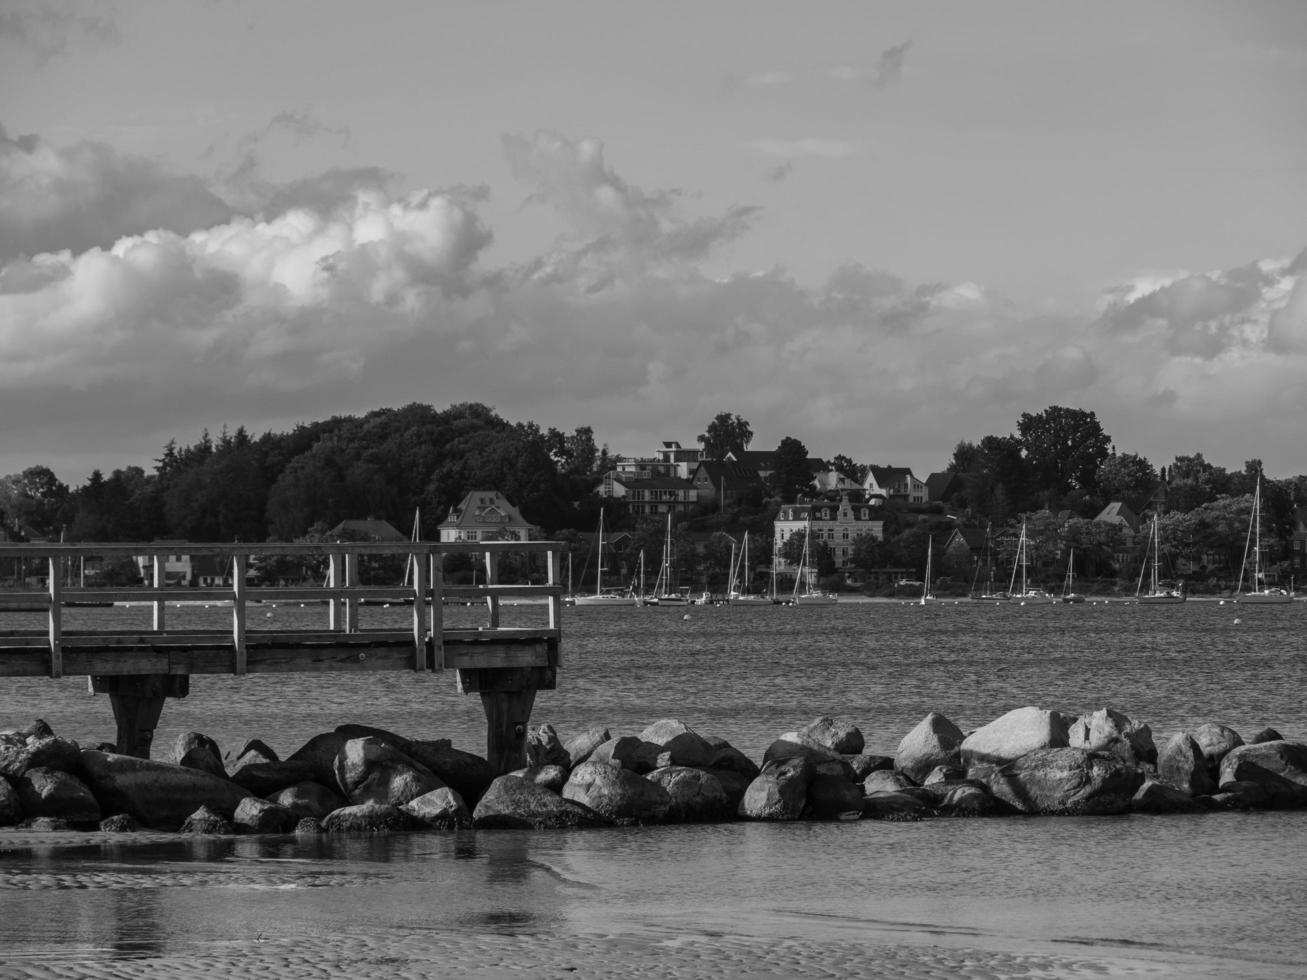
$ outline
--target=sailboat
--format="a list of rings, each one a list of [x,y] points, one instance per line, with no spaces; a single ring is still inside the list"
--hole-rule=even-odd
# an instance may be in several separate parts
[[[829,605],[838,603],[838,596],[828,592],[813,589],[810,581],[812,574],[815,570],[809,567],[809,546],[811,526],[811,513],[809,512],[808,520],[805,530],[804,545],[792,595],[790,601],[790,605]]]
[[[1260,541],[1261,503],[1261,476],[1259,472],[1256,483],[1247,540],[1235,600],[1240,603],[1259,604],[1284,604],[1293,602],[1292,589],[1268,586],[1265,582],[1265,572],[1262,566],[1262,547]],[[1243,592],[1245,575],[1249,582],[1249,591]]]
[[[751,569],[748,556],[748,531],[744,536],[741,555],[738,564],[733,568],[730,585],[728,589],[727,599],[730,604],[772,604],[772,597],[762,594],[753,594],[745,592],[751,578]]]
[[[933,535],[928,540],[928,548],[925,569],[922,586],[922,593],[918,604],[925,605],[936,600],[932,586],[933,570]]]
[[[667,516],[666,534],[661,567],[653,588],[652,604],[664,605],[689,604],[688,588],[674,592],[671,579],[672,543],[672,516],[670,511]]]
[[[1026,600],[1031,599],[1050,599],[1049,594],[1041,589],[1029,586],[1027,579],[1027,569],[1029,564],[1028,549],[1028,541],[1025,522],[1023,521],[1021,527],[1011,580],[1009,586],[1008,593],[1011,598]],[[1020,590],[1017,589],[1017,582],[1018,572],[1020,577]]]
[[[981,560],[977,565],[972,585],[971,598],[977,601],[1002,601],[1010,599],[1010,595],[1006,592],[996,588],[994,582],[991,525],[987,525],[983,552]],[[982,566],[985,570],[986,576],[984,587],[979,593],[975,590]]]
[[[1061,595],[1061,601],[1068,604],[1081,603],[1085,602],[1085,596],[1074,591],[1074,547],[1070,548],[1068,559],[1067,570]]]
[[[1158,517],[1154,515],[1150,534],[1136,594],[1137,601],[1142,604],[1171,604],[1185,601],[1186,596],[1181,586],[1164,583],[1160,577],[1161,559],[1158,526]],[[1151,572],[1148,592],[1144,590],[1144,575]],[[1151,553],[1151,564],[1148,558]]]
[[[598,525],[597,544],[598,567],[596,577],[596,591],[592,594],[579,594],[574,596],[573,604],[577,606],[633,606],[637,604],[637,598],[629,589],[627,593],[609,592],[603,591],[604,556],[603,537],[603,513],[601,509]]]

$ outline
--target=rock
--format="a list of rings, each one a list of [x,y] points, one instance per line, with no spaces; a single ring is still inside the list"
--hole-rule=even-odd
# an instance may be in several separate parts
[[[286,833],[293,829],[300,816],[292,812],[288,807],[255,797],[248,797],[239,803],[233,814],[233,822],[237,828],[245,832],[263,834],[277,834]]]
[[[1266,792],[1259,783],[1248,781],[1233,781],[1224,784],[1219,792],[1212,794],[1210,798],[1215,806],[1225,809],[1244,810],[1260,809],[1269,805],[1271,801]]]
[[[550,765],[571,768],[570,756],[552,725],[544,724],[526,734],[526,755],[528,766],[535,767]]]
[[[127,814],[115,814],[101,820],[99,826],[101,831],[109,833],[130,833],[139,831],[140,826],[136,820]]]
[[[996,799],[1025,814],[1087,815],[1120,813],[1129,809],[1131,801],[1144,779],[1142,772],[1108,756],[1068,747],[1037,749],[999,767],[988,779],[989,789]]]
[[[1142,813],[1162,813],[1195,812],[1203,809],[1189,793],[1161,781],[1147,778],[1131,800],[1131,811]]]
[[[611,739],[609,729],[602,727],[592,727],[585,732],[575,736],[564,742],[564,746],[568,753],[569,759],[567,766],[569,770],[587,760],[595,749]]]
[[[1259,731],[1248,740],[1247,744],[1260,744],[1273,741],[1279,741],[1283,740],[1283,736],[1274,728],[1267,727]]]
[[[722,787],[726,795],[728,809],[732,817],[737,816],[740,804],[753,778],[733,769],[723,769],[709,768],[701,771],[714,776]]]
[[[876,792],[864,796],[862,814],[864,818],[894,821],[917,821],[930,814],[931,807],[927,803],[911,794],[899,792]]]
[[[1191,735],[1182,732],[1174,735],[1166,742],[1158,756],[1157,765],[1157,778],[1163,784],[1191,796],[1206,795],[1216,792],[1217,784],[1209,770],[1201,748],[1198,743]]]
[[[856,755],[862,752],[865,745],[864,735],[857,726],[846,720],[823,716],[798,729],[799,734],[808,738],[838,754],[845,755]]]
[[[409,756],[432,772],[457,793],[472,807],[499,774],[485,758],[452,747],[448,739],[410,742],[407,751]]]
[[[281,761],[278,755],[273,749],[260,739],[250,739],[242,746],[230,768],[228,773],[233,774],[243,765],[255,763],[267,763]]]
[[[561,794],[570,774],[570,770],[558,765],[545,765],[541,766],[532,766],[516,771],[510,774],[529,780],[553,792]]]
[[[402,805],[401,809],[429,827],[445,830],[468,828],[472,826],[472,816],[461,796],[448,787],[429,792]]]
[[[921,786],[929,786],[935,784],[961,780],[967,776],[966,770],[958,766],[948,765],[940,765],[931,770],[921,781]]]
[[[371,833],[414,830],[421,826],[417,818],[395,805],[372,803],[345,806],[333,812],[322,821],[323,833]],[[365,736],[379,742],[374,736]]]
[[[406,737],[382,728],[352,723],[346,723],[336,726],[334,732],[344,737],[347,741],[362,738],[373,738],[392,746],[406,754],[411,740]]]
[[[52,729],[44,719],[37,718],[23,728],[15,730],[15,734],[19,735],[25,739],[36,738],[45,738],[55,735]]]
[[[906,775],[898,771],[878,770],[868,775],[863,782],[863,790],[866,795],[881,792],[896,792],[909,787],[913,785]]]
[[[670,803],[664,819],[668,822],[683,823],[724,821],[735,818],[735,809],[720,779],[709,771],[683,766],[668,766],[654,771],[646,779],[660,786],[668,793]]]
[[[178,736],[173,749],[173,760],[178,765],[201,770],[222,778],[229,778],[222,758],[221,751],[214,740],[198,732],[186,732]]]
[[[651,772],[658,767],[658,757],[660,753],[660,747],[631,736],[621,736],[604,743],[594,749],[587,761],[617,766],[639,774]]]
[[[843,756],[796,732],[783,734],[764,751],[764,771],[768,764],[781,762],[791,759],[802,759],[814,766],[820,763],[830,763],[841,768],[851,782],[856,781],[856,776],[852,768]]]
[[[1280,807],[1294,807],[1307,805],[1307,744],[1281,740],[1233,748],[1224,756],[1220,766],[1219,785],[1221,792],[1229,792],[1229,784],[1236,782],[1254,782],[1265,794],[1270,805]]]
[[[18,823],[22,818],[22,807],[17,791],[7,777],[0,776],[0,827]]]
[[[257,756],[241,756],[252,760],[233,769],[230,779],[254,795],[267,798],[289,787],[303,782],[316,781],[318,769],[316,763],[307,759],[263,762],[253,761]]]
[[[622,767],[598,762],[592,758],[572,771],[562,793],[563,798],[585,806],[615,825],[658,824],[665,820],[671,801],[668,791],[661,785]]]
[[[705,740],[713,749],[713,757],[706,768],[716,770],[731,770],[743,776],[750,781],[760,773],[760,767],[746,755],[725,740],[715,736],[705,736]]]
[[[100,807],[92,793],[82,781],[63,771],[42,767],[30,768],[13,783],[24,813],[29,817],[57,817],[65,819],[71,824],[98,823],[102,816]]]
[[[179,833],[186,834],[209,835],[230,835],[235,833],[235,827],[233,823],[208,806],[202,806],[186,818],[179,829]]]
[[[863,780],[873,772],[882,771],[888,771],[894,769],[894,757],[875,754],[856,754],[844,756],[853,771],[855,779]]]
[[[964,736],[960,729],[948,718],[936,712],[931,712],[901,740],[894,757],[895,768],[904,773],[915,783],[920,783],[929,772],[939,765],[957,765],[960,759],[960,749]]]
[[[299,819],[294,828],[294,833],[298,836],[318,835],[324,833],[322,825],[319,820],[311,817],[304,817]]]
[[[1205,723],[1192,733],[1202,752],[1210,773],[1215,779],[1218,775],[1222,760],[1229,751],[1244,744],[1242,738],[1231,728],[1215,723]]]
[[[48,833],[54,833],[67,832],[75,829],[69,821],[61,817],[42,816],[29,818],[22,826],[25,830]]]
[[[41,767],[75,774],[81,749],[75,741],[37,732],[29,735],[14,733],[9,737],[0,739],[0,775],[15,779],[31,768]]]
[[[472,812],[473,827],[477,829],[531,829],[535,830],[602,826],[605,822],[601,816],[586,808],[525,780],[512,776],[500,776],[491,783]]]
[[[266,798],[269,802],[285,807],[299,819],[310,818],[321,820],[333,811],[348,805],[348,801],[335,789],[314,781],[303,781],[281,790]]]
[[[1068,722],[1061,713],[1033,707],[1024,707],[1013,710],[966,736],[960,744],[961,760],[968,769],[978,763],[1005,764],[1036,750],[1068,747]]]
[[[324,784],[335,785],[335,761],[341,749],[348,740],[344,735],[334,731],[316,735],[292,754],[286,761],[295,762],[306,762],[310,764],[313,780]]]
[[[1095,712],[1081,716],[1069,729],[1068,740],[1070,746],[1111,755],[1130,765],[1147,764],[1157,764],[1157,751],[1148,725],[1135,722],[1123,713],[1105,707]]]
[[[145,826],[168,829],[176,828],[199,807],[207,806],[221,813],[231,813],[250,792],[232,782],[202,771],[139,758],[94,750],[82,750],[79,760],[79,776],[95,796],[104,812],[127,812]]]
[[[392,744],[376,736],[370,735],[348,740],[338,754],[335,767],[337,784],[350,802],[355,805],[371,803],[397,807],[419,796],[446,785],[436,775]]]
[[[976,785],[971,779],[931,784],[929,789],[937,794],[934,809],[941,815],[959,817],[972,817],[989,816],[999,811],[999,804],[985,786]]]
[[[805,815],[818,819],[845,819],[851,814],[860,816],[864,794],[861,784],[855,779],[849,779],[845,769],[829,764],[818,764],[817,769],[810,780],[806,792]]]
[[[707,767],[712,765],[715,754],[714,746],[692,729],[676,719],[662,719],[647,727],[639,737],[641,741],[660,747],[660,756],[667,755],[666,764],[674,766]]]
[[[801,818],[806,803],[807,789],[816,765],[803,755],[796,755],[785,759],[765,764],[760,773],[749,785],[738,809],[739,815],[748,819],[776,821],[792,821]]]

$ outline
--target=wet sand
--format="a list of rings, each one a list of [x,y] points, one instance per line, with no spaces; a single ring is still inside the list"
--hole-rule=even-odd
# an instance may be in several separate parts
[[[775,978],[943,978],[1069,980],[1106,977],[1205,980],[1238,976],[1244,980],[1288,980],[1302,973],[1289,967],[1184,955],[1168,950],[1089,942],[1024,943],[973,930],[789,913],[758,920],[723,908],[696,920],[625,917],[623,907],[598,908],[576,920],[521,928],[509,921],[486,928],[454,928],[445,919],[424,928],[419,908],[379,926],[376,914],[350,922],[308,923],[291,915],[265,917],[255,932],[222,905],[242,904],[240,882],[217,883],[202,864],[174,868],[146,863],[134,874],[79,863],[79,849],[125,846],[133,850],[178,839],[165,834],[46,833],[9,829],[0,831],[0,911],[0,946],[0,980],[27,978],[256,978],[345,980],[355,978],[667,978],[752,977]],[[205,908],[219,926],[193,936],[171,932],[163,943],[121,938],[109,943],[75,932],[77,902],[91,896],[162,889],[208,890]],[[40,936],[26,935],[4,919],[21,920],[19,905],[36,893],[54,893],[69,915],[68,929],[51,922]],[[403,909],[415,896],[381,880],[368,880],[363,901],[370,907]],[[294,887],[273,874],[261,876],[260,888]],[[287,910],[297,894],[291,890],[282,901]]]

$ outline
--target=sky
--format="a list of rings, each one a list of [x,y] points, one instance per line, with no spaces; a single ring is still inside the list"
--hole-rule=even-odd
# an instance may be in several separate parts
[[[1117,447],[1161,465],[1193,452],[1231,470],[1259,457],[1272,478],[1307,472],[1307,3],[1285,2],[804,2],[409,2],[0,0],[0,476],[43,464],[75,488],[96,468],[151,467],[165,445],[244,426],[252,435],[412,403],[485,402],[507,418],[567,430],[588,425],[612,453],[649,456],[664,439],[691,445],[721,411],[748,419],[760,450],[794,436],[814,455],[913,468],[920,477],[946,466],[958,441],[1015,433],[1020,416],[1057,405],[1093,411]]]

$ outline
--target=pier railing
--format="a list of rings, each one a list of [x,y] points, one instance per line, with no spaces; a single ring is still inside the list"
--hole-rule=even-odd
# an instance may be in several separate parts
[[[316,671],[457,670],[459,690],[481,693],[489,718],[492,704],[510,693],[520,715],[524,690],[526,715],[536,690],[553,688],[561,656],[561,544],[554,542],[480,542],[202,543],[163,542],[0,545],[0,568],[8,561],[22,564],[28,579],[44,576],[46,588],[0,592],[0,676],[89,676],[93,690],[159,702],[165,696],[186,696],[190,674],[249,674]],[[82,605],[146,604],[152,609],[150,629],[70,629],[70,610]],[[142,587],[103,587],[68,584],[86,560],[144,559],[152,579]],[[326,565],[323,585],[251,585],[249,573],[256,558],[289,558]],[[167,583],[168,555],[217,557],[230,568],[227,585],[198,587]],[[168,629],[177,603],[231,605],[229,629]],[[275,627],[260,625],[251,610],[282,604],[322,604],[323,620],[317,628],[290,626],[279,616]],[[362,585],[359,562],[371,558],[403,559],[408,569],[405,585]],[[388,602],[411,606],[410,619],[403,629],[363,627],[360,607]],[[456,553],[479,557],[484,571],[480,585],[456,585],[444,581],[443,558]],[[444,605],[449,602],[485,604],[482,625],[450,627],[444,623]],[[502,583],[499,576],[500,558],[517,553],[536,563],[529,583]],[[504,627],[500,614],[503,601],[540,605],[539,625]],[[6,609],[45,612],[45,629],[8,629]],[[525,732],[525,718],[507,728],[514,737]]]

